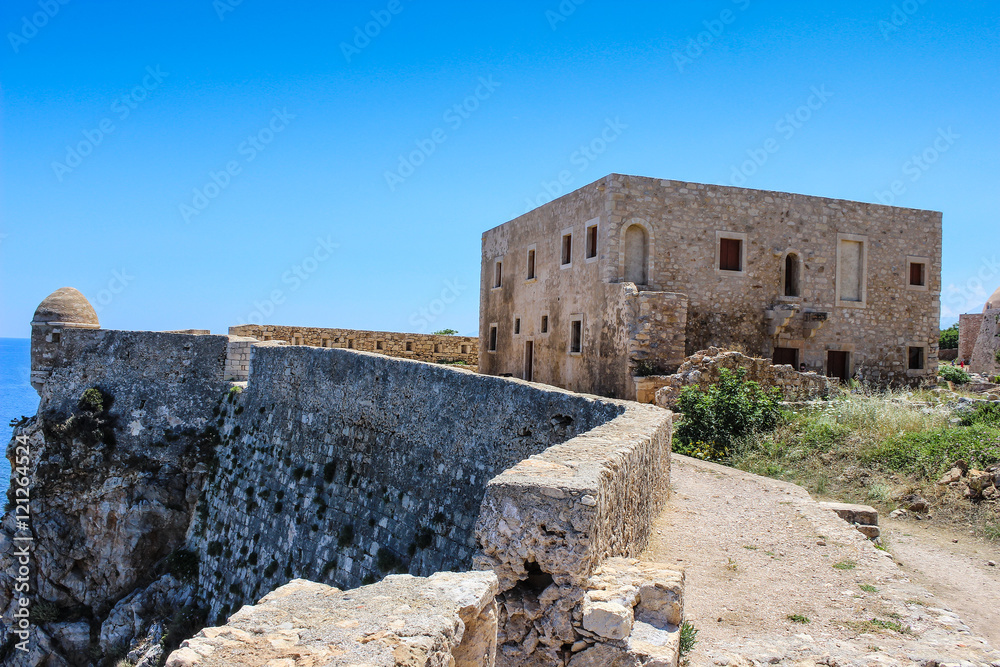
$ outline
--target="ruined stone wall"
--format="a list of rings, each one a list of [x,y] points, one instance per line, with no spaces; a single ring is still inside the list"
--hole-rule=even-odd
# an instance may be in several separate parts
[[[389,356],[433,362],[463,362],[474,368],[478,365],[478,338],[448,335],[369,331],[344,329],[249,324],[230,327],[229,334],[239,336],[252,337],[262,341],[283,340],[290,344],[319,347],[349,349],[372,352]]]
[[[202,566],[199,582],[215,619],[293,578],[299,577],[352,588],[398,571],[422,575],[470,566],[475,546],[473,528],[488,481],[522,459],[611,420],[625,409],[623,405],[442,366],[344,350],[290,346],[254,348],[248,388],[231,394],[219,416],[224,443],[192,529],[191,540]]]
[[[976,342],[970,365],[972,371],[992,376],[1000,374],[1000,308],[985,311],[982,315],[982,323]]]
[[[959,336],[958,359],[963,361],[967,364],[971,363],[976,344],[978,338],[982,327],[983,317],[983,313],[975,313],[973,314],[961,314],[959,317]]]
[[[224,395],[223,371],[227,337],[105,330],[64,329],[51,362],[54,368],[42,387],[38,415],[15,429],[15,438],[25,438],[30,452],[32,562],[31,601],[48,610],[47,619],[32,631],[32,651],[23,664],[42,664],[38,656],[66,656],[70,664],[86,664],[88,652],[99,644],[102,622],[115,602],[158,576],[157,565],[184,541],[208,462],[218,441],[212,409]],[[16,524],[7,511],[0,534],[0,609],[8,620],[16,603],[12,579]],[[103,397],[99,403],[79,404],[85,391],[96,387]],[[6,452],[14,469],[15,441]],[[7,646],[9,626],[4,626],[0,646]],[[7,495],[13,501],[13,484]]]
[[[835,389],[837,381],[812,372],[800,373],[788,365],[773,365],[769,360],[749,357],[738,352],[710,348],[687,358],[674,375],[657,378],[660,387],[655,394],[655,404],[668,409],[674,408],[683,388],[687,386],[696,386],[704,390],[719,381],[722,369],[733,371],[740,369],[746,371],[744,380],[756,382],[764,388],[776,387],[780,390],[785,400],[804,400],[829,396]]]

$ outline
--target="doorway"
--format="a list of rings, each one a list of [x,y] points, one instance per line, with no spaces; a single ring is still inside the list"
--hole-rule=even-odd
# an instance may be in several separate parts
[[[776,347],[774,350],[772,362],[776,365],[784,364],[791,365],[793,369],[798,370],[798,348]]]
[[[524,371],[523,378],[528,381],[533,381],[533,341],[525,341],[524,356]]]
[[[849,352],[830,350],[827,356],[827,370],[826,375],[829,377],[834,377],[839,379],[845,383],[850,379],[849,364]]]

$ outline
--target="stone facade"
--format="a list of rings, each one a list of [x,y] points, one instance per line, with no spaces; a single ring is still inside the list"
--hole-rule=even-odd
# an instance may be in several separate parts
[[[959,359],[967,364],[972,372],[992,376],[1000,375],[1000,287],[987,300],[981,314],[960,314],[959,327]]]
[[[630,376],[673,371],[680,360],[676,343],[683,342],[685,355],[712,346],[741,347],[750,354],[789,360],[826,375],[857,376],[878,384],[919,384],[935,377],[937,365],[941,243],[941,213],[807,196],[612,174],[483,234],[480,320],[481,372],[497,374],[507,373],[577,390],[633,398],[637,388]],[[663,336],[670,344],[636,355],[639,328],[629,310],[635,294],[645,299]]]
[[[960,314],[959,325],[959,343],[957,359],[967,365],[971,363],[972,358],[983,322],[983,313]]]
[[[230,335],[254,338],[261,341],[281,340],[293,345],[347,349],[372,352],[389,356],[432,362],[462,362],[474,368],[478,365],[478,338],[446,335],[404,333],[325,328],[266,325],[241,325],[228,328]]]
[[[675,408],[683,387],[696,386],[704,390],[719,381],[722,369],[733,371],[742,368],[745,372],[744,380],[757,382],[763,388],[778,387],[785,400],[793,401],[827,397],[835,390],[836,382],[825,376],[811,372],[800,372],[787,365],[775,365],[766,359],[749,357],[737,352],[711,348],[689,356],[674,375],[656,378],[660,386],[655,393],[655,404],[665,408]]]

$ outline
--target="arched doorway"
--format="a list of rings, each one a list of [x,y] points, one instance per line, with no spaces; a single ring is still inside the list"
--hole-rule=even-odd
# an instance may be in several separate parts
[[[638,224],[633,224],[626,229],[624,240],[624,281],[646,286],[648,279],[648,235],[644,227]]]

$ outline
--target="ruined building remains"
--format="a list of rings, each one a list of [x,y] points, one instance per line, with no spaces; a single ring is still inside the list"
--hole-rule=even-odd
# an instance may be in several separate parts
[[[966,364],[972,372],[993,376],[1000,375],[1000,287],[987,301],[981,314],[960,314],[958,359]]]
[[[855,377],[881,385],[915,385],[934,377],[937,371],[942,215],[934,212],[791,194],[612,174],[482,234],[480,372],[517,377],[602,395],[633,399],[643,378],[675,371],[685,357],[712,346],[731,348],[843,380]]]

